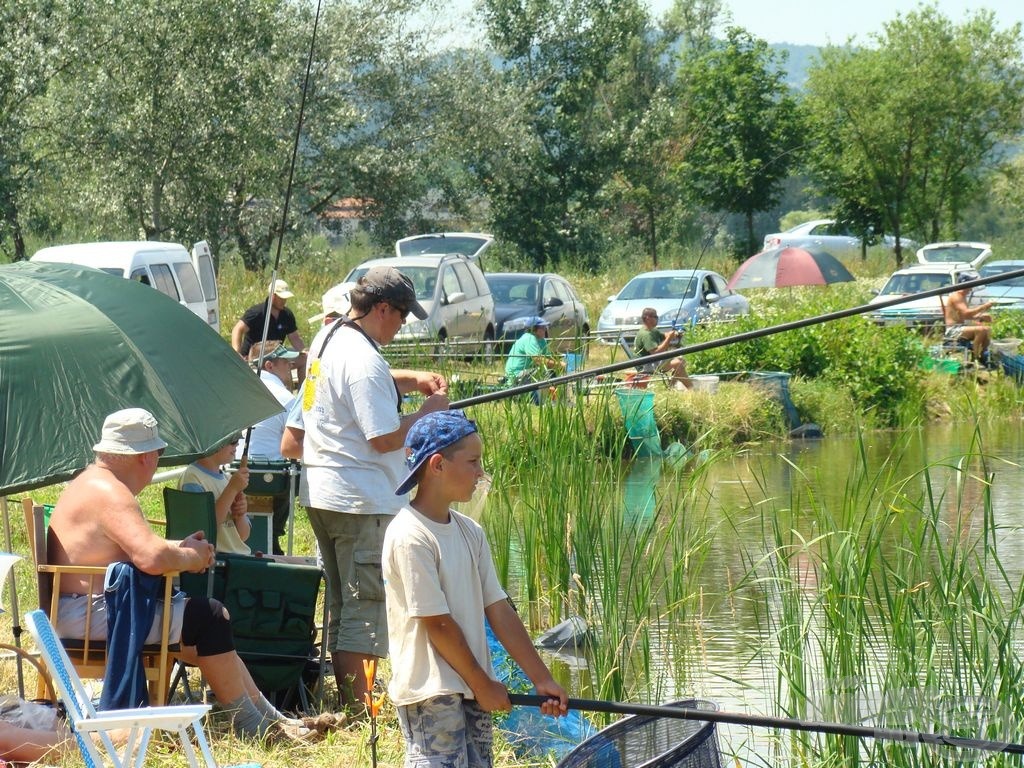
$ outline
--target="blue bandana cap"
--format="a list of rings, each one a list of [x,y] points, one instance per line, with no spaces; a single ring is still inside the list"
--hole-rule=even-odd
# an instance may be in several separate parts
[[[406,495],[417,483],[416,474],[431,456],[454,444],[466,436],[477,432],[476,423],[467,418],[462,410],[452,410],[431,412],[420,419],[411,427],[405,439],[406,463],[409,473],[396,490],[396,495]]]

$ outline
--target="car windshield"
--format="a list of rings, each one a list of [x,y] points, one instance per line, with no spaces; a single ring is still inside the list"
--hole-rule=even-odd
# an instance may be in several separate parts
[[[936,262],[949,263],[970,263],[986,249],[964,245],[952,245],[938,248],[930,248],[922,251],[924,260],[930,263]]]
[[[538,281],[536,277],[508,277],[489,275],[487,281],[495,302],[502,305],[535,306],[538,287]]]
[[[902,295],[916,293],[943,287],[950,285],[952,277],[947,273],[912,273],[910,274],[894,274],[882,289],[880,294],[898,294]]]
[[[429,254],[459,254],[470,258],[488,242],[486,238],[467,236],[446,236],[428,235],[403,242],[398,243],[401,256],[407,256]]]
[[[682,275],[678,276],[663,276],[637,277],[630,281],[617,296],[616,300],[657,299],[679,299],[692,298],[696,296],[699,279],[696,275]]]
[[[1024,268],[1024,263],[1019,264],[1007,265],[990,265],[983,267],[979,270],[981,277],[987,277],[1012,271],[1017,271]],[[1024,276],[1022,276],[991,284],[986,288],[1024,287]]]
[[[402,274],[410,278],[413,283],[418,301],[433,301],[438,273],[437,267],[423,266],[404,266],[400,269]],[[351,271],[345,279],[349,282],[354,282],[367,273],[369,267],[357,267]]]

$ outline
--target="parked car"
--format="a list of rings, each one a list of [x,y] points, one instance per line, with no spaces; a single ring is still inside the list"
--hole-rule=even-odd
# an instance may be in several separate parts
[[[219,297],[211,251],[206,241],[194,243],[191,253],[181,244],[152,241],[108,241],[59,245],[42,248],[32,255],[30,261],[63,263],[92,267],[116,276],[140,282],[153,287],[186,307],[216,330],[220,330]]]
[[[590,334],[590,324],[586,308],[571,285],[560,275],[548,273],[489,273],[485,275],[495,303],[496,338],[503,349],[507,349],[523,332],[527,317],[539,316],[551,323],[548,333],[552,350],[559,352],[573,351],[581,347],[581,339]]]
[[[860,253],[861,249],[861,237],[850,231],[848,227],[838,224],[834,219],[820,219],[805,222],[783,232],[766,235],[763,242],[763,250],[780,247],[798,247],[805,248],[816,247],[829,252],[834,255]],[[895,236],[883,235],[881,239],[882,244],[891,249],[895,249]],[[917,247],[918,243],[906,238],[900,238],[903,249],[910,250]]]
[[[987,243],[968,241],[952,241],[928,244],[919,249],[915,255],[919,264],[952,263],[969,263],[976,269],[990,258],[992,254],[991,246]]]
[[[1024,310],[1024,277],[1018,277],[976,288],[972,295],[981,303],[990,301],[994,302],[994,310],[1010,309],[1017,310]],[[1024,260],[1000,260],[985,263],[979,270],[980,277],[986,277],[1024,269]]]
[[[445,232],[410,236],[396,241],[395,246],[396,257],[429,254],[461,255],[474,263],[483,270],[482,256],[494,243],[494,238],[491,234],[466,232]]]
[[[647,272],[632,278],[618,294],[611,296],[599,319],[597,333],[601,341],[616,344],[621,337],[630,343],[642,326],[641,313],[645,307],[652,307],[659,312],[658,327],[664,330],[684,327],[693,323],[727,318],[749,314],[749,302],[744,296],[729,289],[725,278],[713,271],[688,269]]]
[[[970,242],[946,242],[926,245],[917,251],[917,264],[895,271],[870,303],[874,304],[895,298],[948,286],[959,280],[962,274],[976,278],[980,267],[992,253],[989,244]],[[943,299],[939,295],[913,300],[872,312],[869,316],[875,323],[882,325],[902,325],[927,328],[944,326]],[[972,305],[981,304],[976,293],[969,298]]]
[[[427,313],[427,319],[419,320],[410,315],[396,336],[396,341],[481,341],[480,345],[470,347],[468,351],[490,351],[495,335],[495,315],[493,298],[484,275],[475,263],[460,255],[428,254],[423,255],[379,258],[364,262],[352,270],[345,278],[345,282],[355,282],[373,266],[391,266],[397,268],[413,282],[418,301]]]

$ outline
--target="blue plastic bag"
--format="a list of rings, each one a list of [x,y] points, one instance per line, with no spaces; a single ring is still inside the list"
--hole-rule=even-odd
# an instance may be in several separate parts
[[[540,757],[550,753],[558,760],[575,746],[596,733],[596,728],[577,710],[570,710],[566,716],[558,718],[542,714],[537,707],[513,707],[512,711],[498,716],[495,723],[519,757]],[[508,654],[486,622],[487,638],[493,667],[499,680],[513,693],[534,693],[533,686],[526,674]]]

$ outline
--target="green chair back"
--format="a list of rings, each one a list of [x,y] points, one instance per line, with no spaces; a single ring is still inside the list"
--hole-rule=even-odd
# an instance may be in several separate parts
[[[166,538],[174,540],[184,539],[197,531],[202,530],[207,541],[216,548],[217,530],[215,500],[212,492],[190,492],[164,487],[163,493],[166,528]],[[211,589],[216,590],[208,574],[182,573],[180,577],[181,590],[191,596],[212,596]]]

